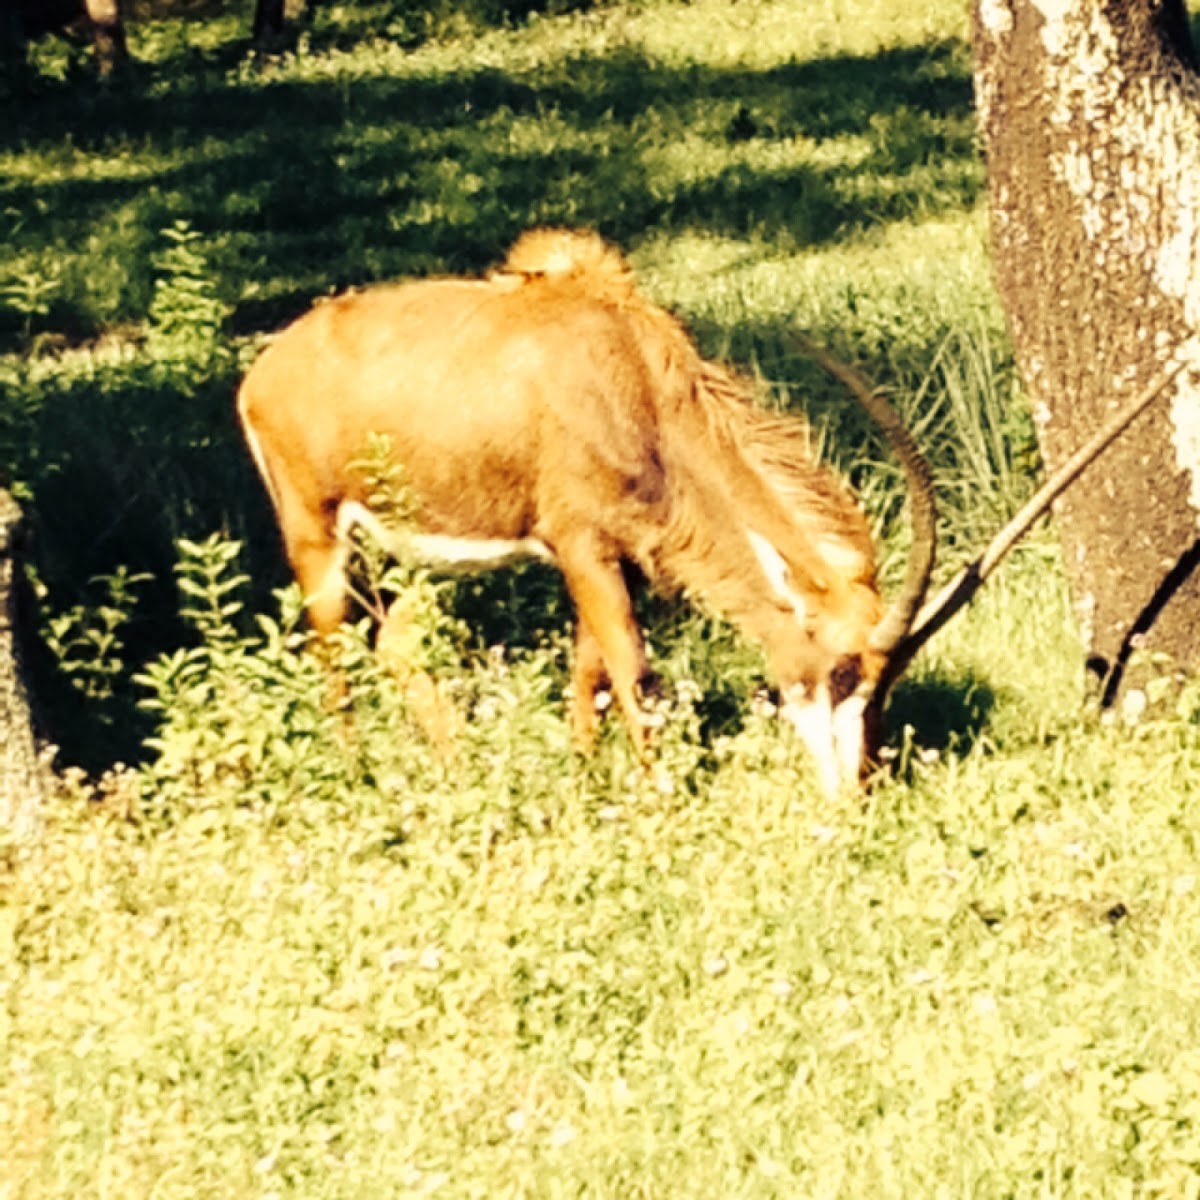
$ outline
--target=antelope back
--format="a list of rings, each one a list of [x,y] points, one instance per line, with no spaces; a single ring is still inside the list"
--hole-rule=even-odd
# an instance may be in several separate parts
[[[657,422],[651,375],[627,320],[578,291],[539,283],[432,281],[372,289],[322,303],[286,330],[260,358],[241,388],[240,411],[277,496],[285,483],[303,495],[305,505],[333,510],[346,499],[363,500],[364,483],[348,468],[361,458],[370,434],[386,436],[419,503],[421,524],[431,531],[466,537],[520,537],[541,526],[548,537],[566,520],[605,526],[618,541],[631,537],[626,509],[652,500],[662,485],[655,455]]]

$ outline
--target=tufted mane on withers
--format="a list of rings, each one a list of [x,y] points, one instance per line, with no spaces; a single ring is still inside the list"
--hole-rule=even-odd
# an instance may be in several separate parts
[[[630,300],[635,295],[635,284],[631,269],[621,252],[607,243],[596,232],[551,228],[539,228],[525,232],[512,247],[499,271],[498,275],[575,281],[586,286],[593,292]]]

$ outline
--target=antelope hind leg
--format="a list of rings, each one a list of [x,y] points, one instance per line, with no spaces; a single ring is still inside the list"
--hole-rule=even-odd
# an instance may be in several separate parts
[[[314,652],[327,672],[329,683],[325,704],[329,712],[338,712],[347,706],[349,693],[345,678],[333,661],[327,640],[345,619],[347,608],[347,548],[337,538],[331,522],[320,514],[308,512],[285,486],[280,494],[281,525],[284,532],[286,553],[303,596],[308,623],[315,636]]]

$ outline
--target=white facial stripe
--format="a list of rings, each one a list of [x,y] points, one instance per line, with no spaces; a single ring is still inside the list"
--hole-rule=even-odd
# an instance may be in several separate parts
[[[460,571],[486,570],[533,558],[548,562],[555,562],[553,554],[547,545],[539,539],[531,537],[516,539],[461,538],[447,535],[429,534],[413,534],[389,529],[364,505],[356,501],[345,501],[338,507],[337,530],[340,539],[347,541],[352,528],[361,528],[386,552],[397,556],[409,555],[428,566]]]
[[[827,687],[821,685],[812,697],[808,697],[803,686],[795,686],[785,694],[780,714],[790,721],[814,760],[822,789],[827,796],[834,797],[844,788],[854,788],[859,784],[864,746],[864,717],[866,700],[854,695],[836,708],[832,709]]]
[[[814,698],[785,698],[780,714],[790,721],[813,758],[823,792],[828,796],[836,796],[840,789],[840,765],[834,742],[833,717],[827,691],[820,689]],[[792,689],[796,693],[802,689]]]
[[[753,529],[747,528],[746,535],[771,589],[777,598],[795,612],[798,621],[805,621],[807,614],[807,606],[804,598],[790,585],[788,565],[775,547],[764,537]]]
[[[861,777],[865,747],[865,727],[864,720],[867,703],[866,697],[855,694],[850,696],[834,709],[832,719],[834,745],[842,781],[851,785],[857,784]]]

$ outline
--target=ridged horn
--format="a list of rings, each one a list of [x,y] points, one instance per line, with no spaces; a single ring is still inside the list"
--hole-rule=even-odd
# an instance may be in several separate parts
[[[913,532],[912,544],[901,589],[870,637],[871,648],[883,654],[890,664],[898,648],[903,645],[921,608],[929,583],[936,555],[936,505],[931,471],[911,434],[892,405],[876,392],[858,370],[839,360],[802,333],[795,335],[805,353],[848,388],[871,419],[876,423],[898,459],[907,479],[909,509]],[[885,669],[885,679],[889,684],[895,673]]]

